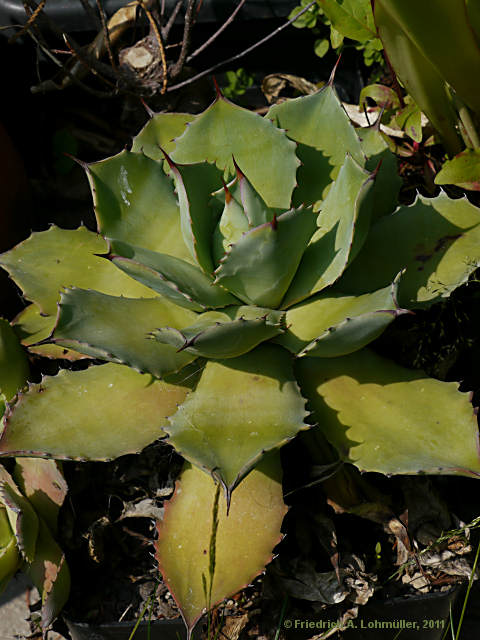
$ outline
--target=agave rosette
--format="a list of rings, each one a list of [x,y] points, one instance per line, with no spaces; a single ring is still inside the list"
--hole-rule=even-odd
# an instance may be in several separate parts
[[[406,370],[366,348],[400,313],[438,301],[467,279],[480,257],[480,214],[466,199],[452,201],[444,194],[432,199],[418,197],[413,205],[396,207],[399,184],[395,159],[378,128],[354,131],[330,83],[316,94],[273,106],[264,119],[218,96],[203,114],[156,114],[135,139],[132,150],[87,166],[100,236],[84,228],[37,233],[1,257],[0,262],[32,303],[14,322],[23,343],[35,352],[54,357],[103,359],[107,364],[82,371],[64,371],[29,388],[7,412],[0,448],[3,455],[31,455],[102,460],[137,451],[163,436],[191,463],[179,485],[189,486],[189,496],[178,490],[160,529],[159,562],[190,630],[206,605],[241,587],[263,568],[277,539],[283,513],[278,456],[274,452],[302,430],[316,424],[345,459],[364,469],[388,473],[480,473],[477,424],[467,395],[458,392],[458,385],[430,379],[421,372]],[[223,541],[216,551],[218,558],[229,552],[226,520],[215,521],[192,540],[191,518],[203,511],[206,522],[219,503],[214,483],[203,471],[220,481],[233,518],[254,521],[255,493],[264,497],[255,507],[271,505],[273,525],[264,531],[259,558],[247,564],[249,537],[237,541],[234,581],[221,589],[222,572],[217,562],[214,587],[206,588],[212,563],[205,550],[214,531]],[[186,565],[196,573],[185,578]],[[241,490],[250,481],[255,489]],[[192,479],[198,472],[205,482]]]

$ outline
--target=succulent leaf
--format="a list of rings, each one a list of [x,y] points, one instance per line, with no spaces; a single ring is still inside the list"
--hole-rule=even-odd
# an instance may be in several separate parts
[[[270,222],[255,228],[244,234],[225,256],[216,272],[216,281],[247,303],[272,308],[278,307],[294,276],[310,239],[316,228],[316,215],[309,209],[298,208],[285,212]]]
[[[109,296],[93,291],[87,291],[80,289],[70,289],[62,293],[59,308],[59,314],[52,341],[56,344],[109,361],[126,364],[142,373],[149,373],[159,378],[179,370],[194,359],[193,355],[186,353],[177,353],[173,347],[146,339],[147,335],[155,329],[162,326],[177,327],[189,326],[195,320],[196,314],[189,310],[183,309],[164,299],[133,299]]]
[[[162,429],[168,416],[175,412],[179,403],[183,401],[194,378],[173,384],[152,380],[151,376],[140,374],[127,367],[114,364],[107,364],[80,371],[61,370],[57,376],[44,378],[40,384],[31,385],[28,393],[20,395],[18,400],[4,419],[4,428],[0,441],[0,455],[38,456],[53,457],[59,459],[82,459],[105,460],[129,453],[136,453],[155,440],[165,435]]]
[[[176,147],[172,155],[173,161],[181,163],[189,163],[208,162],[215,163],[220,170],[225,170],[230,175],[234,175],[233,156],[254,187],[269,207],[277,207],[287,209],[290,205],[291,195],[295,185],[295,176],[299,163],[295,153],[295,144],[291,141],[267,119],[233,104],[220,96],[211,106],[188,125],[185,133],[176,140]]]
[[[14,480],[22,493],[45,522],[51,533],[55,535],[57,531],[57,520],[59,510],[63,503],[67,493],[68,487],[57,461],[38,458],[28,458],[17,458],[13,475]]]
[[[370,193],[372,186],[371,176],[347,154],[336,180],[333,184],[322,206],[317,223],[319,227],[311,239],[289,288],[282,303],[284,308],[302,300],[334,283],[341,275],[349,262],[364,242],[369,228],[372,209],[372,200]]]
[[[189,122],[191,122],[197,117],[193,114],[177,113],[157,113],[150,119],[139,133],[133,140],[132,151],[137,153],[142,152],[147,156],[157,161],[162,161],[164,158],[162,148],[166,153],[170,153],[175,149],[176,143],[175,139],[183,134]]]
[[[52,623],[66,603],[70,590],[70,572],[63,552],[53,538],[46,524],[40,519],[39,533],[34,561],[27,568],[27,574],[38,589],[42,600],[41,616],[41,625],[44,632]]]
[[[357,135],[332,86],[329,82],[315,94],[285,101],[271,107],[266,117],[276,123],[278,127],[285,129],[288,137],[299,143],[297,153],[302,163],[297,173],[297,187],[293,195],[293,206],[313,204],[316,211],[325,196],[327,187],[336,176],[345,159],[345,154],[349,153],[361,167],[365,161]],[[247,170],[246,175],[251,176]]]
[[[407,311],[398,308],[396,298],[397,280],[393,284],[371,294],[356,296],[348,296],[333,290],[291,308],[286,313],[287,332],[274,340],[299,356],[335,357],[345,355],[360,349],[378,337],[388,325],[399,315]]]
[[[15,282],[22,290],[25,298],[36,303],[43,314],[55,316],[61,288],[73,286],[95,289],[107,294],[135,297],[152,297],[152,291],[128,277],[108,261],[98,256],[107,252],[107,244],[101,237],[83,227],[73,230],[65,230],[53,226],[47,231],[34,233],[26,240],[0,256],[0,265],[4,267]]]
[[[220,479],[226,490],[227,497],[258,461],[266,451],[279,447],[301,430],[307,428],[303,421],[306,415],[303,399],[299,391],[293,375],[291,357],[287,351],[276,345],[262,345],[241,357],[207,362],[195,392],[189,395],[165,428],[170,437],[169,442],[189,461],[211,472]]]
[[[17,315],[11,323],[14,331],[23,346],[27,346],[29,352],[42,356],[50,358],[71,360],[72,361],[88,358],[90,356],[53,344],[36,344],[42,342],[52,334],[56,323],[56,316],[43,316],[36,304],[30,304]]]
[[[178,165],[170,163],[172,173],[179,201],[181,230],[184,242],[193,258],[207,274],[213,273],[213,264],[211,250],[211,238],[221,212],[215,207],[216,202],[211,196],[221,182],[221,175],[214,165],[206,164]]]
[[[225,204],[222,214],[214,231],[212,239],[213,256],[216,266],[228,250],[230,246],[238,241],[244,233],[248,231],[251,226],[248,218],[242,204],[235,199],[226,185],[224,186]]]
[[[352,462],[362,470],[391,474],[440,473],[480,477],[479,435],[477,421],[467,394],[458,392],[458,383],[439,381],[428,377],[421,371],[408,370],[365,349],[340,358],[303,358],[298,361],[298,372],[303,392],[312,404],[316,421],[327,437],[348,461]]]
[[[197,356],[218,359],[237,357],[251,350],[262,342],[280,334],[283,330],[283,313],[264,308],[243,306],[225,308],[221,312],[213,311],[199,315],[194,325],[181,330],[169,328],[162,328],[152,332],[153,337],[160,342],[172,345],[179,351],[184,350]]]
[[[21,561],[17,546],[16,539],[11,528],[5,507],[0,503],[0,595],[19,567]]]
[[[8,401],[12,399],[19,389],[25,386],[29,372],[28,360],[24,351],[21,346],[17,337],[9,323],[0,317],[0,394],[4,399]]]
[[[381,132],[376,124],[369,127],[362,128],[357,130],[363,151],[367,157],[365,168],[369,171],[376,172],[372,197],[372,223],[380,217],[393,213],[397,207],[399,194],[403,179],[399,176],[397,157],[390,148],[391,144],[387,136]]]
[[[236,164],[237,178],[238,178],[236,186],[238,190],[238,194],[250,226],[256,227],[272,221],[274,213],[272,209],[267,206],[263,199],[255,190],[250,182]]]
[[[92,191],[99,232],[106,236],[193,262],[189,252],[182,239],[178,214],[178,206],[171,179],[164,173],[161,163],[146,157],[145,155],[122,151],[119,155],[88,165],[87,173]]]
[[[35,555],[36,544],[39,530],[39,523],[38,518],[30,503],[19,491],[17,486],[8,472],[0,464],[0,503],[5,507],[10,526],[15,536],[18,548],[27,562],[32,562]]]
[[[219,308],[229,305],[239,303],[233,296],[219,286],[213,284],[213,278],[207,275],[197,267],[172,256],[151,251],[121,242],[112,242],[110,258],[115,265],[133,278],[180,306],[196,311]]]
[[[443,192],[435,198],[430,199],[419,196],[412,206],[400,206],[394,214],[380,219],[372,227],[367,240],[358,256],[343,276],[339,286],[343,291],[353,294],[364,293],[387,285],[399,271],[407,267],[399,287],[399,304],[408,308],[427,306],[449,295],[456,287],[465,282],[480,260],[480,211],[465,198],[452,200]]]
[[[198,621],[205,609],[220,602],[226,597],[234,594],[252,581],[272,558],[272,550],[281,538],[280,527],[287,509],[283,503],[281,481],[281,467],[278,454],[267,455],[240,485],[232,497],[228,516],[224,497],[220,494],[216,513],[214,511],[216,484],[209,475],[190,465],[186,465],[177,483],[176,492],[166,506],[163,522],[158,524],[159,538],[156,544],[159,566],[166,582],[180,609],[189,633]],[[216,529],[211,525],[216,515]],[[208,586],[205,594],[203,576]]]

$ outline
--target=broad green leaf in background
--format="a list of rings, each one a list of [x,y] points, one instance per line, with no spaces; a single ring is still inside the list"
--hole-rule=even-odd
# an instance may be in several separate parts
[[[450,295],[453,290],[468,279],[480,261],[480,211],[465,198],[454,200],[442,193],[435,198],[430,199],[419,196],[413,205],[399,207],[394,214],[379,219],[372,228],[366,242],[358,256],[342,277],[340,287],[345,293],[360,294],[387,286],[403,268],[407,268],[399,287],[399,304],[405,308],[428,306]]]
[[[293,195],[293,206],[315,204],[314,209],[318,209],[320,201],[326,196],[325,189],[337,175],[340,167],[345,162],[345,156],[348,152],[362,167],[365,161],[357,135],[332,86],[329,82],[315,94],[285,101],[271,107],[266,117],[274,122],[280,128],[284,129],[290,138],[298,143],[297,155],[303,163],[297,173],[297,187]]]
[[[295,144],[291,141],[268,120],[252,112],[237,106],[220,96],[214,103],[188,126],[184,134],[177,139],[176,146],[171,158],[177,163],[191,163],[206,162],[215,163],[219,169],[234,173],[232,156],[253,185],[256,190],[270,207],[288,208],[296,181],[296,171],[300,163],[295,154]]]
[[[438,473],[480,477],[479,438],[477,422],[468,394],[459,392],[457,383],[439,381],[428,377],[421,371],[408,370],[365,349],[341,358],[302,358],[297,365],[302,390],[311,403],[318,426],[344,458],[362,470],[389,474]]]
[[[430,5],[410,0],[375,0],[375,21],[386,52],[395,71],[403,84],[421,110],[425,113],[442,137],[450,153],[458,153],[462,147],[462,141],[456,130],[457,116],[448,93],[443,72],[430,56],[432,45],[439,53],[440,49],[449,56],[453,65],[457,62],[457,54],[464,58],[463,39],[455,40],[453,31],[449,31],[445,38],[437,28],[441,21],[443,30],[446,26],[444,16],[440,17],[448,2],[456,15],[452,23],[458,23],[464,13],[464,7],[457,6],[464,0],[440,0],[432,13]],[[466,74],[471,76],[471,83],[475,75],[472,66]],[[471,44],[474,35],[470,32],[466,37]],[[455,72],[459,75],[466,72],[458,67]],[[475,52],[471,62],[478,57],[478,52]],[[431,40],[429,46],[425,47],[427,39]],[[455,46],[455,42],[461,42],[463,46]],[[419,29],[422,33],[419,38]]]
[[[83,227],[73,230],[65,230],[53,226],[47,231],[35,232],[26,240],[0,256],[0,265],[4,267],[18,286],[23,290],[25,298],[36,303],[42,313],[52,316],[56,315],[61,288],[72,286],[95,289],[107,294],[151,298],[155,296],[152,291],[124,274],[107,260],[97,256],[107,252],[107,244],[103,238]]]
[[[169,441],[187,460],[211,472],[221,480],[228,496],[258,461],[266,451],[279,447],[305,427],[305,403],[298,389],[292,370],[292,362],[290,354],[278,345],[261,345],[254,350],[237,358],[207,362],[194,394],[189,395],[165,428],[170,437]]]
[[[79,371],[61,370],[57,376],[44,378],[40,384],[32,385],[27,393],[20,396],[16,404],[4,420],[4,430],[0,439],[0,455],[15,456],[48,456],[60,459],[84,459],[105,460],[129,453],[136,453],[155,440],[165,435],[162,429],[168,416],[175,412],[178,404],[184,400],[193,378],[182,383],[172,384],[152,380],[152,376],[140,374],[127,367],[114,364],[106,364]]]
[[[123,151],[120,154],[99,162],[88,165],[87,172],[93,195],[95,210],[99,231],[105,236],[149,249],[168,254],[191,262],[192,259],[180,233],[180,216],[172,181],[164,172],[161,163],[153,160],[144,155]]]
[[[189,310],[181,308],[165,299],[133,299],[109,296],[93,291],[87,291],[80,289],[71,289],[62,293],[57,324],[52,341],[56,344],[79,351],[91,356],[114,362],[126,364],[142,373],[149,373],[159,378],[179,370],[194,359],[193,355],[183,352],[177,353],[175,348],[148,339],[148,334],[157,328],[165,326],[177,328],[188,326],[195,321],[196,314]]]
[[[214,509],[217,487],[211,476],[187,463],[178,481],[174,497],[166,503],[164,520],[158,524],[159,536],[156,546],[159,566],[168,587],[178,604],[189,633],[198,621],[204,610],[241,590],[259,574],[271,559],[273,549],[281,538],[280,527],[287,509],[282,500],[281,467],[278,454],[267,455],[240,485],[232,497],[227,517],[225,497],[220,493],[217,509]]]
[[[388,54],[395,69],[397,60],[391,58],[390,50],[398,52],[405,37],[426,57],[441,76],[456,92],[463,101],[475,111],[480,112],[480,92],[477,79],[480,74],[480,50],[473,31],[469,23],[464,0],[436,0],[434,11],[431,4],[414,0],[375,0],[375,19]],[[392,37],[384,38],[383,29],[387,24]],[[413,93],[412,94],[416,102],[421,106]],[[408,65],[408,60],[404,60],[404,64]]]
[[[370,0],[343,0],[341,3],[336,0],[317,0],[319,5],[332,24],[333,28],[340,32],[344,36],[362,42],[377,37]]]
[[[142,153],[151,158],[158,161],[163,161],[164,157],[162,149],[167,153],[171,153],[175,148],[176,143],[175,139],[183,134],[189,122],[191,122],[197,117],[193,114],[177,113],[157,113],[149,120],[141,131],[134,137],[132,147],[132,152],[138,153]]]
[[[464,189],[480,191],[480,150],[468,150],[459,154],[452,159],[445,162],[442,168],[435,178],[435,184],[441,185],[450,184],[454,184]]]

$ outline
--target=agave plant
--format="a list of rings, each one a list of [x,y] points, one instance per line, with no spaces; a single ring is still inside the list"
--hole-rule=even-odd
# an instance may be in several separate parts
[[[70,582],[69,572],[63,552],[56,541],[58,512],[67,493],[67,486],[58,463],[53,460],[23,457],[16,460],[12,477],[0,463],[0,593],[18,570],[24,571],[38,588],[41,598],[41,625],[44,633],[56,617],[68,598]],[[7,320],[0,319],[0,393],[2,415],[6,405],[25,384],[28,376],[28,360]]]
[[[236,591],[263,570],[279,537],[285,506],[282,499],[279,448],[303,430],[314,428],[324,434],[343,458],[362,469],[386,473],[448,473],[479,477],[478,427],[468,396],[458,391],[458,385],[430,379],[421,372],[408,370],[366,348],[397,316],[444,299],[475,270],[480,254],[480,211],[466,200],[450,200],[444,193],[430,200],[419,196],[413,205],[396,207],[399,184],[395,159],[378,128],[354,131],[330,83],[316,94],[272,106],[265,118],[229,103],[220,95],[202,115],[157,113],[135,139],[131,150],[85,167],[92,190],[99,234],[86,229],[64,230],[54,227],[31,237],[2,256],[0,262],[31,302],[15,321],[16,332],[31,351],[51,357],[90,358],[107,363],[80,371],[63,370],[20,393],[7,412],[0,444],[1,455],[105,460],[138,450],[164,436],[188,461],[159,528],[157,552],[161,569],[190,632],[204,610]]]

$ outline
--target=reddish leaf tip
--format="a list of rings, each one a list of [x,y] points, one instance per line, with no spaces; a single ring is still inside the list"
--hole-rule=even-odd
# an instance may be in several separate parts
[[[333,86],[335,75],[341,59],[342,55],[341,53],[340,53],[330,75],[329,79],[327,84],[330,86]]]
[[[216,100],[221,99],[224,97],[219,86],[215,76],[212,76],[212,78],[214,85],[216,93]]]

